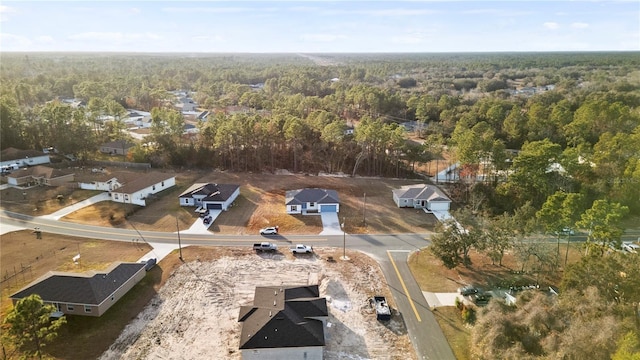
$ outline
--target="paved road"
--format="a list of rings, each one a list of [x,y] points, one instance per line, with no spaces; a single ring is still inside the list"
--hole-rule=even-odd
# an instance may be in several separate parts
[[[427,234],[399,234],[395,235],[281,235],[268,237],[269,241],[275,242],[284,248],[296,243],[308,243],[316,246],[321,245],[341,248],[344,244],[348,249],[362,251],[378,261],[400,312],[404,319],[411,339],[419,359],[455,359],[453,354],[422,293],[407,265],[407,257],[410,252],[418,250],[428,245]],[[178,247],[178,233],[173,233],[131,230],[93,226],[55,220],[47,217],[35,217],[0,210],[0,226],[17,226],[28,229],[39,227],[46,242],[46,233],[128,242],[137,239],[154,244],[162,244],[163,249],[168,246]],[[258,241],[264,241],[265,237],[257,235],[247,236],[237,236],[210,234],[181,233],[179,237],[182,246],[193,245],[226,246],[247,246]]]

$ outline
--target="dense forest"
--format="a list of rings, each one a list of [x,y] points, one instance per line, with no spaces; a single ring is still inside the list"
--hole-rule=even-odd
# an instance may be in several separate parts
[[[562,282],[567,294],[552,304],[547,298],[529,297],[516,309],[493,303],[479,319],[473,334],[476,354],[481,358],[601,358],[634,359],[640,348],[637,321],[639,262],[615,254],[606,258],[601,250],[620,246],[622,218],[640,216],[640,53],[600,53],[392,54],[19,54],[3,54],[0,63],[0,146],[28,149],[56,148],[60,154],[73,154],[81,162],[97,158],[99,144],[115,140],[133,140],[124,121],[130,109],[151,113],[150,133],[129,153],[127,161],[150,162],[156,167],[196,168],[259,172],[287,169],[299,173],[340,173],[367,176],[411,177],[424,175],[426,164],[459,164],[460,179],[448,188],[453,198],[464,209],[456,215],[468,231],[455,233],[444,231],[434,236],[432,248],[451,267],[468,263],[467,252],[474,247],[487,252],[497,263],[514,245],[514,239],[535,231],[557,233],[567,228],[582,228],[600,249],[568,268]],[[189,92],[201,111],[211,112],[206,121],[195,120],[197,132],[185,132],[186,117],[175,108],[172,90]],[[602,329],[603,336],[591,341],[585,329]],[[80,99],[86,106],[74,107],[62,99]],[[529,244],[521,253],[541,258]],[[558,268],[558,256],[546,262]],[[481,213],[485,220],[473,219]]]

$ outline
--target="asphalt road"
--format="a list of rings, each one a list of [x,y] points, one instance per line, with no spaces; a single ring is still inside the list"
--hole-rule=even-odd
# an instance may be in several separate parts
[[[247,246],[258,241],[272,241],[283,247],[298,243],[336,247],[362,251],[378,261],[397,305],[398,311],[404,319],[410,338],[419,359],[455,359],[454,355],[417,283],[413,277],[407,264],[407,258],[410,253],[429,245],[428,234],[366,235],[314,235],[242,236],[194,234],[184,234],[179,235],[181,246],[193,245],[212,246]],[[143,231],[92,226],[18,214],[2,210],[0,214],[0,226],[11,225],[31,229],[39,227],[46,241],[46,233],[52,233],[80,237],[129,242],[136,238],[151,243],[178,244],[178,233]]]

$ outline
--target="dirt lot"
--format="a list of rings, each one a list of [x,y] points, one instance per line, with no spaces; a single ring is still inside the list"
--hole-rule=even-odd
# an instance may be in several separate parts
[[[259,255],[243,249],[234,251],[233,255],[210,260],[195,258],[178,268],[147,307],[131,322],[112,346],[101,358],[105,360],[127,358],[150,359],[196,359],[200,358],[239,359],[238,342],[241,326],[237,321],[240,306],[252,303],[255,286],[320,284],[321,295],[327,298],[329,313],[329,324],[327,345],[324,352],[326,359],[362,358],[379,359],[414,359],[415,355],[407,336],[403,321],[397,314],[387,325],[377,321],[374,312],[368,305],[368,299],[375,294],[390,295],[384,284],[381,272],[377,264],[367,257],[357,253],[350,253],[351,261],[327,262],[327,256],[339,257],[339,252],[331,249],[320,249],[315,256],[311,255],[294,258],[291,254]]]

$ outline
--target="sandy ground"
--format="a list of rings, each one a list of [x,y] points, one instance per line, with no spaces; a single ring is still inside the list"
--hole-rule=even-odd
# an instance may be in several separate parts
[[[113,345],[102,355],[101,360],[120,359],[241,359],[238,342],[241,326],[237,321],[240,306],[252,303],[255,286],[320,284],[321,296],[326,297],[329,310],[329,324],[324,355],[324,359],[416,359],[415,353],[409,341],[401,316],[395,312],[392,320],[387,323],[378,322],[367,300],[374,295],[389,295],[379,267],[373,260],[359,253],[350,254],[351,261],[327,261],[328,256],[340,257],[331,249],[320,249],[313,255],[294,257],[290,254],[269,254],[259,255],[249,251],[210,261],[197,260],[185,263],[177,269],[151,302],[125,329]]]

